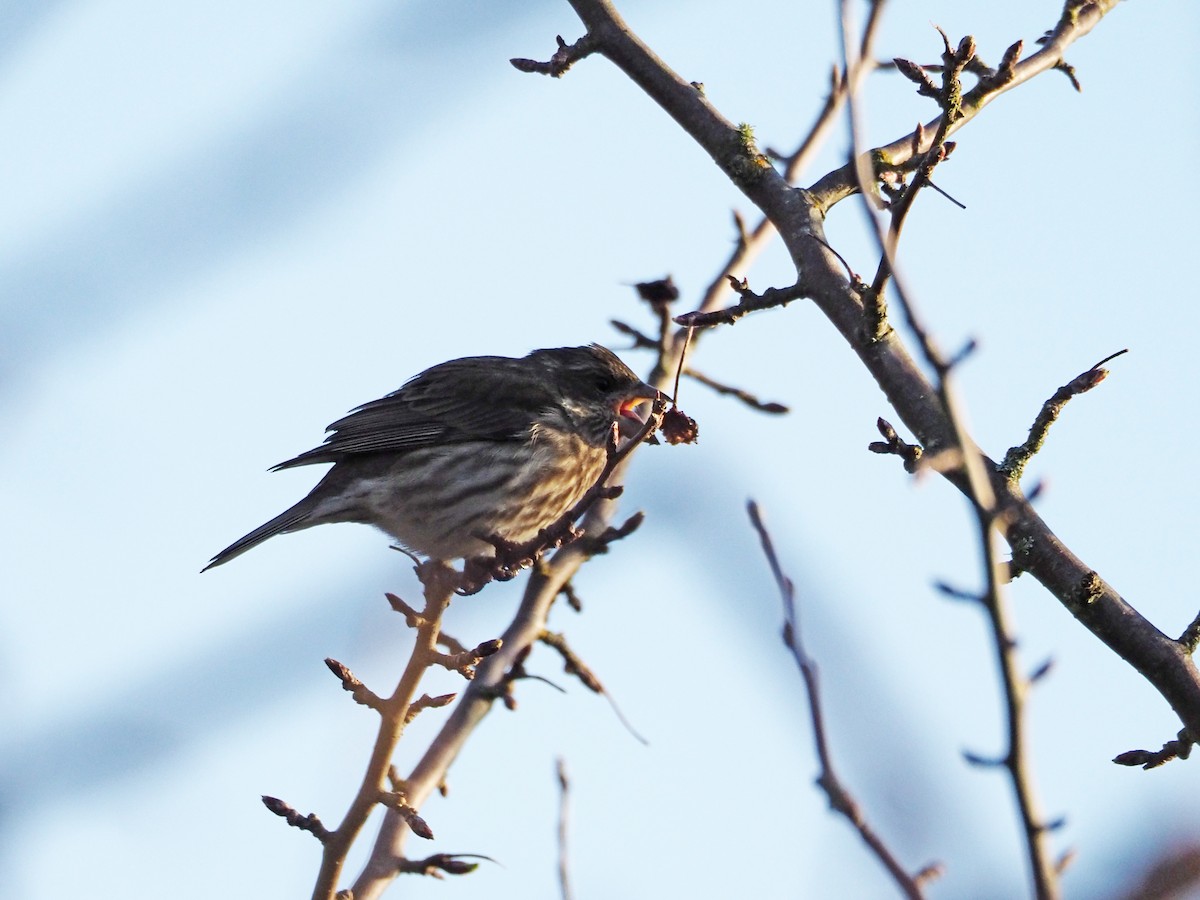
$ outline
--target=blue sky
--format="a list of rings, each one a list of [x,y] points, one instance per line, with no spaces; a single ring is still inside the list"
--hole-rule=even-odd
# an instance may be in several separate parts
[[[562,82],[515,72],[509,56],[544,57],[580,29],[566,4],[211,2],[200,7],[95,1],[0,5],[0,179],[0,374],[6,598],[0,606],[0,670],[7,727],[0,736],[0,882],[32,900],[78,896],[307,896],[317,867],[317,844],[266,814],[257,797],[272,793],[333,823],[343,813],[369,751],[373,721],[347,699],[320,660],[333,655],[382,691],[398,674],[410,640],[382,593],[418,594],[412,571],[371,529],[341,525],[284,537],[200,578],[208,557],[309,490],[314,472],[264,470],[320,441],[325,424],[444,358],[600,341],[625,350],[608,319],[648,324],[627,283],[671,273],[693,304],[729,253],[731,208],[753,211],[677,127],[601,58],[583,61]],[[404,882],[396,897],[554,896],[555,757],[564,755],[573,780],[572,858],[579,897],[886,896],[886,881],[811,784],[816,772],[799,680],[778,639],[779,602],[742,510],[747,496],[761,501],[800,596],[807,644],[822,666],[829,726],[842,773],[906,864],[942,859],[949,869],[934,896],[1011,897],[1025,883],[1009,793],[1001,775],[966,767],[960,751],[997,752],[1002,738],[994,666],[980,615],[929,590],[934,578],[971,586],[979,578],[971,522],[961,497],[864,450],[887,407],[879,391],[814,308],[799,302],[705,338],[696,366],[794,410],[770,419],[686,384],[680,404],[701,423],[697,446],[647,448],[633,468],[625,503],[649,514],[642,532],[578,577],[586,613],[554,616],[651,746],[635,743],[601,701],[566,679],[548,652],[534,667],[570,692],[523,684],[518,713],[493,712],[452,772],[451,795],[426,807],[437,850],[481,852],[502,862],[461,880]],[[994,456],[1018,442],[1053,389],[1110,353],[1128,346],[1105,385],[1069,406],[1026,477],[1046,480],[1040,510],[1065,541],[1164,631],[1176,635],[1197,612],[1191,585],[1195,526],[1194,305],[1189,295],[1200,127],[1193,60],[1200,19],[1191,3],[1124,3],[1070,54],[1085,91],[1052,72],[998,101],[964,131],[937,181],[968,209],[924,196],[901,242],[903,268],[943,345],[980,341],[960,380],[976,438]],[[1179,728],[1163,700],[1031,582],[1011,589],[1025,665],[1058,662],[1029,709],[1039,792],[1046,815],[1068,817],[1054,844],[1080,854],[1064,885],[1076,897],[1114,894],[1157,850],[1198,836],[1193,763],[1142,774],[1107,762],[1118,751],[1161,744]],[[622,3],[631,26],[734,121],[753,123],[762,145],[787,149],[820,108],[834,54],[833,4]],[[975,37],[985,61],[1053,26],[1054,2],[985,3],[891,3],[879,54],[934,61],[941,43],[930,23]],[[885,74],[872,82],[866,106],[872,141],[891,140],[933,113],[907,82]],[[519,583],[454,603],[448,629],[468,645],[494,636],[513,612]],[[860,273],[875,269],[858,211],[848,202],[830,215],[829,239]],[[748,275],[754,288],[791,282],[777,247]],[[399,749],[400,768],[412,762],[438,718],[427,712]],[[846,138],[837,133],[809,180],[845,159]]]

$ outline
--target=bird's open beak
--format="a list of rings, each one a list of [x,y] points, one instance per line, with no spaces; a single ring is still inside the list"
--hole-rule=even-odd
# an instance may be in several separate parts
[[[622,437],[631,437],[636,435],[650,414],[650,403],[657,400],[663,396],[658,390],[643,382],[636,386],[631,395],[622,401],[618,409],[621,420],[618,425]]]

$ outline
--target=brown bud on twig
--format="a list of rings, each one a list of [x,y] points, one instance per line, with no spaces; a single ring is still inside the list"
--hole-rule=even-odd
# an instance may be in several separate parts
[[[1129,351],[1124,349],[1106,357],[1059,388],[1043,405],[1034,421],[1024,442],[1009,449],[1000,465],[1000,470],[1014,484],[1018,484],[1028,462],[1043,446],[1050,427],[1057,419],[1066,405],[1073,397],[1091,390],[1101,383],[1110,373],[1102,366]]]
[[[401,874],[421,874],[434,877],[441,877],[441,873],[453,875],[461,875],[468,874],[478,868],[479,863],[467,863],[466,859],[478,859],[490,862],[496,862],[492,858],[478,854],[436,854],[421,860],[412,860],[404,859],[399,862],[397,869]]]
[[[543,74],[558,78],[567,72],[573,64],[593,52],[594,40],[591,35],[585,35],[573,44],[568,45],[561,36],[556,36],[557,49],[548,62],[540,62],[532,59],[518,58],[510,58],[510,64],[520,71],[527,73]]]
[[[1143,750],[1133,750],[1120,753],[1111,760],[1116,764],[1130,767],[1137,766],[1141,766],[1148,769],[1160,763],[1149,762],[1155,758],[1154,752]]]
[[[332,658],[326,658],[324,662],[333,674],[338,677],[342,684],[343,689],[351,693],[355,702],[376,710],[381,710],[383,703],[382,699],[365,686],[344,664]]]
[[[975,57],[977,51],[975,39],[970,34],[961,39],[956,52],[956,62],[963,67]]]
[[[423,818],[417,813],[416,809],[408,804],[403,791],[385,791],[380,793],[378,800],[381,804],[394,811],[402,817],[415,835],[424,839],[431,840],[434,836],[432,831]]]
[[[451,859],[442,863],[439,867],[448,874],[461,875],[468,874],[478,868],[479,863],[469,863],[462,860]]]
[[[1006,49],[997,68],[997,78],[1000,84],[1005,84],[1012,80],[1016,63],[1019,59],[1023,49],[1023,41],[1018,40]]]
[[[876,427],[880,434],[885,438],[885,442],[872,442],[868,444],[868,449],[874,453],[888,455],[896,455],[902,459],[905,470],[910,473],[916,472],[924,453],[923,448],[918,445],[910,444],[900,439],[893,426],[886,420],[881,417],[877,419]]]
[[[501,649],[503,645],[503,639],[497,638],[480,643],[472,652],[475,657],[480,660],[493,655]]]
[[[939,88],[920,65],[910,60],[898,57],[893,59],[896,69],[906,78],[918,86],[918,94],[935,98],[939,96]]]
[[[309,832],[324,844],[332,834],[315,814],[301,815],[290,805],[278,798],[264,795],[260,799],[270,812],[285,819],[290,826]]]
[[[1188,734],[1185,728],[1178,733],[1177,739],[1165,743],[1160,751],[1132,750],[1117,755],[1112,761],[1118,765],[1131,766],[1139,766],[1146,770],[1158,767],[1175,758],[1187,759],[1195,743]]]
[[[406,821],[413,833],[419,837],[429,840],[432,840],[434,836],[432,831],[424,819],[414,812],[414,813],[404,817]]]

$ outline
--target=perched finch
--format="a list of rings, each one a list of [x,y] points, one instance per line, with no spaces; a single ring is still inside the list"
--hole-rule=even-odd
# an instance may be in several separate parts
[[[593,346],[537,350],[522,358],[470,357],[442,363],[422,372],[394,393],[359,407],[333,424],[323,445],[275,466],[273,470],[320,463],[334,464],[307,497],[217,554],[204,569],[220,565],[273,536],[326,523],[355,522],[377,526],[414,554],[444,560],[485,555],[495,550],[478,535],[494,535],[514,543],[526,542],[572,507],[601,476],[616,425],[627,438],[645,422],[636,409],[659,395],[606,348]]]

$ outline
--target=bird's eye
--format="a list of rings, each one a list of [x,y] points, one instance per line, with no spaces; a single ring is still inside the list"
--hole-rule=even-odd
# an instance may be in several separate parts
[[[594,380],[594,385],[597,390],[602,393],[607,393],[613,390],[616,386],[617,382],[613,375],[607,373],[603,373],[596,376]]]

